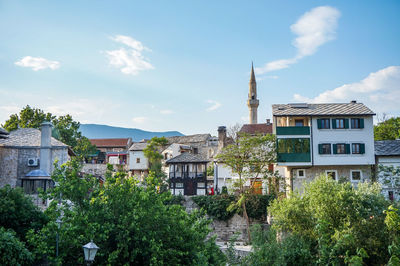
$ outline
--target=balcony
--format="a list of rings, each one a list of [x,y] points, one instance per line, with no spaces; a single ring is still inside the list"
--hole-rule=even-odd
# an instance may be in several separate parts
[[[285,127],[276,127],[276,135],[310,135],[310,127],[308,126],[289,126]]]
[[[205,178],[206,176],[206,172],[183,172],[185,173],[179,172],[169,172],[169,178],[192,178],[190,179],[197,178]]]
[[[278,153],[277,156],[277,162],[285,163],[296,162],[311,162],[311,158],[310,153]]]

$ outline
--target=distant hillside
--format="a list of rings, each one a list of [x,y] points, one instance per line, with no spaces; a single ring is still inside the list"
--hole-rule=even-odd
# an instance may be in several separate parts
[[[167,137],[172,136],[184,136],[183,134],[177,131],[155,132],[146,131],[134,128],[126,128],[109,126],[105,125],[91,124],[81,124],[80,129],[83,135],[90,139],[95,138],[126,138],[131,137],[133,141],[139,141],[143,139],[150,139],[155,136],[159,137],[163,136]]]

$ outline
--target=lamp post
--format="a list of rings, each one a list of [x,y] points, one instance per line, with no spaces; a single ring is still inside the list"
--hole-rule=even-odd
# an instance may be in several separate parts
[[[92,261],[93,262],[98,249],[100,248],[91,240],[92,241],[83,246],[85,260],[87,263],[87,265],[91,265]]]
[[[59,231],[62,221],[59,216],[56,221],[58,229],[57,228],[56,239],[56,257],[58,257],[59,253]]]

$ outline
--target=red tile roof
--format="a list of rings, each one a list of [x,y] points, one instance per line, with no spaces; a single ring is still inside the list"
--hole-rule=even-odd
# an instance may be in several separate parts
[[[272,126],[272,122],[271,124],[261,123],[263,124],[244,124],[240,130],[240,132],[242,132],[250,134],[272,134],[273,130]]]
[[[97,147],[127,147],[130,139],[128,138],[112,138],[110,139],[89,139],[90,142]]]

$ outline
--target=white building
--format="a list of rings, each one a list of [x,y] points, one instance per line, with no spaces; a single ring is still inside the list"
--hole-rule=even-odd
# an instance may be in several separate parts
[[[331,104],[276,104],[272,106],[274,125],[273,129],[277,139],[277,165],[284,167],[284,174],[289,188],[302,190],[304,181],[310,181],[321,174],[327,174],[336,180],[342,178],[355,183],[370,179],[372,175],[372,167],[375,163],[374,152],[373,119],[374,112],[363,104],[352,101],[351,103]]]
[[[375,141],[375,147],[376,165],[378,181],[379,181],[382,187],[382,193],[387,199],[392,200],[400,200],[400,140],[384,140],[380,141]],[[383,167],[387,170],[385,171],[381,168]]]
[[[148,175],[149,169],[149,162],[147,158],[145,156],[143,150],[147,147],[148,143],[143,141],[144,142],[139,142],[133,143],[131,147],[129,148],[128,167],[129,171],[131,171],[132,175],[135,175],[143,177]]]

